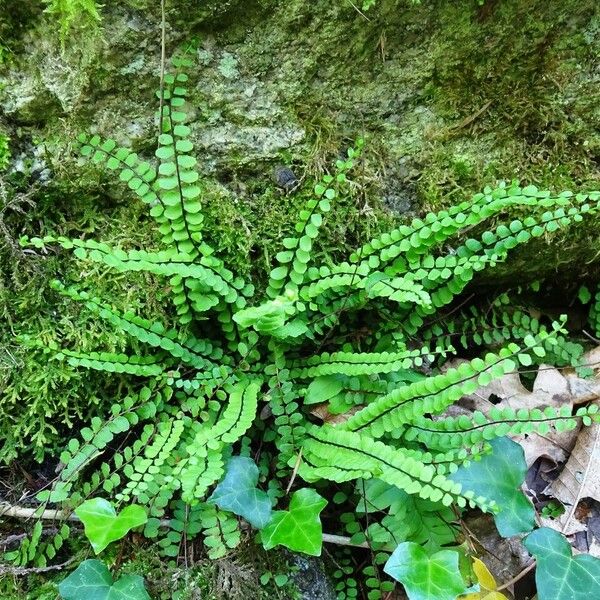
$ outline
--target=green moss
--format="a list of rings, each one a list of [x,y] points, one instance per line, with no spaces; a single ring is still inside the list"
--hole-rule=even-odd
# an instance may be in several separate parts
[[[0,300],[2,315],[0,330],[3,342],[0,348],[0,383],[3,393],[0,409],[0,463],[25,455],[39,460],[60,448],[66,430],[96,414],[103,414],[113,402],[115,391],[132,383],[118,377],[108,377],[75,369],[60,361],[48,361],[48,352],[59,347],[94,349],[103,348],[109,351],[124,351],[132,341],[53,292],[48,284],[55,276],[66,282],[81,281],[81,267],[65,253],[53,251],[23,254],[15,242],[22,233],[45,234],[51,231],[71,236],[82,235],[111,239],[113,243],[149,245],[149,228],[138,226],[145,221],[138,205],[117,204],[99,200],[97,195],[68,195],[63,186],[50,187],[29,198],[20,191],[8,191],[2,201],[7,210],[3,211],[3,227],[7,236],[0,254],[2,277]],[[86,271],[95,289],[116,306],[127,307],[145,315],[150,314],[164,320],[163,297],[165,293],[164,282],[141,276],[115,278],[106,276],[104,270],[91,267]],[[26,199],[34,203],[33,211]],[[31,339],[29,343],[18,337]]]
[[[11,154],[9,144],[9,137],[0,131],[0,171],[5,170],[10,160]]]

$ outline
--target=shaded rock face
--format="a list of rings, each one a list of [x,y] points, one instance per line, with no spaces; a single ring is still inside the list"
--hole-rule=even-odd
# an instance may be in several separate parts
[[[251,207],[257,201],[239,181],[251,181],[267,188],[274,185],[271,174],[276,165],[302,164],[320,170],[358,137],[366,138],[364,181],[370,207],[398,217],[451,203],[501,179],[516,178],[550,188],[599,188],[600,68],[600,10],[595,0],[503,1],[491,0],[481,7],[441,0],[426,0],[418,7],[402,1],[381,0],[365,19],[346,1],[262,0],[199,3],[195,0],[167,0],[167,55],[191,43],[197,66],[192,69],[189,123],[203,174],[218,181],[232,202]],[[156,128],[154,92],[160,75],[160,17],[158,4],[142,0],[106,4],[102,9],[102,27],[75,28],[61,43],[58,25],[42,12],[38,0],[26,0],[11,27],[13,53],[0,69],[1,127],[18,146],[21,137],[43,144],[47,165],[58,174],[78,172],[71,150],[73,138],[82,130],[98,132],[151,157],[154,148]],[[77,177],[68,181],[75,195]],[[558,255],[543,262],[556,266]]]
[[[292,578],[300,594],[300,600],[335,600],[337,597],[331,581],[324,571],[321,560],[308,556],[290,553],[290,561],[297,569]]]

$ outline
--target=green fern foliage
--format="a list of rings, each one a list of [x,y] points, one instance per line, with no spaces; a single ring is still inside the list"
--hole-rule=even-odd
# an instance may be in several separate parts
[[[95,135],[79,137],[81,154],[114,172],[147,205],[159,232],[159,248],[119,248],[89,239],[71,240],[60,236],[24,237],[21,244],[38,248],[57,246],[73,254],[83,264],[98,263],[124,277],[135,270],[165,281],[179,325],[173,329],[129,311],[120,311],[77,283],[54,282],[53,289],[128,335],[132,342],[127,354],[62,348],[50,356],[77,367],[129,375],[138,393],[118,400],[104,420],[95,418],[71,440],[60,459],[64,466],[51,489],[39,494],[40,508],[57,505],[66,517],[89,497],[104,493],[120,504],[138,503],[149,513],[144,535],[157,540],[163,554],[174,558],[188,542],[201,534],[210,558],[220,558],[239,543],[244,529],[238,517],[208,501],[233,454],[252,457],[260,471],[254,493],[285,509],[287,494],[299,482],[334,481],[356,499],[358,510],[346,523],[349,533],[375,550],[375,565],[367,568],[374,598],[389,590],[378,568],[400,541],[415,541],[441,547],[455,538],[448,507],[496,510],[494,502],[451,480],[449,474],[489,451],[489,440],[501,436],[570,428],[599,419],[595,405],[575,411],[493,409],[490,413],[450,418],[445,412],[460,398],[513,371],[545,360],[577,367],[584,347],[568,339],[564,319],[534,318],[504,294],[487,306],[461,308],[456,301],[478,272],[506,261],[515,247],[568,226],[600,209],[600,192],[553,194],[514,182],[490,188],[446,210],[425,215],[371,240],[356,250],[347,261],[318,264],[314,259],[317,238],[334,203],[346,194],[356,163],[361,160],[361,142],[347,152],[317,184],[300,212],[294,236],[284,238],[264,294],[229,270],[203,238],[202,179],[198,172],[186,112],[189,57],[176,58],[161,93],[160,132],[154,162]],[[66,524],[51,541],[42,541],[39,523],[12,558],[19,564],[46,564],[70,533]],[[471,359],[456,366],[443,365],[461,347],[471,350]],[[409,531],[399,515],[418,513],[420,523]],[[506,212],[514,209],[529,216],[504,223]],[[288,514],[302,514],[301,493]],[[598,321],[598,295],[592,307],[592,322]],[[450,252],[451,238],[463,234]],[[486,230],[482,224],[492,217],[494,225]]]

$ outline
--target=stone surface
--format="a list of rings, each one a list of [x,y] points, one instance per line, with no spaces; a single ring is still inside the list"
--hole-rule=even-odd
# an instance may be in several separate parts
[[[336,595],[331,581],[325,573],[322,561],[316,558],[303,555],[295,554],[290,554],[290,563],[299,570],[293,573],[292,578],[300,593],[300,600],[336,600]]]

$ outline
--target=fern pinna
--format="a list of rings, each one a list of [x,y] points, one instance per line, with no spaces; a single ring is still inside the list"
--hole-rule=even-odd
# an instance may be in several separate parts
[[[284,503],[285,487],[325,480],[383,486],[417,502],[429,502],[427,510],[444,514],[448,506],[494,510],[493,502],[453,481],[450,476],[458,467],[488,451],[488,441],[500,436],[546,430],[549,422],[564,428],[595,417],[595,406],[568,412],[495,409],[489,414],[475,413],[472,418],[443,416],[446,410],[464,395],[517,368],[549,357],[576,364],[582,348],[565,340],[564,322],[534,321],[501,297],[486,313],[475,310],[439,319],[479,271],[502,263],[516,246],[549,234],[600,210],[600,192],[556,195],[531,187],[503,183],[451,208],[423,216],[369,241],[343,262],[315,265],[312,258],[316,238],[360,155],[360,143],[317,184],[301,212],[293,236],[284,238],[264,294],[226,267],[203,237],[202,188],[185,113],[188,57],[173,60],[174,72],[165,76],[156,166],[110,140],[81,135],[81,154],[115,172],[148,207],[163,241],[160,250],[114,248],[102,242],[53,236],[23,238],[23,244],[39,249],[51,244],[71,250],[79,260],[100,263],[122,273],[140,271],[167,278],[179,327],[175,330],[115,308],[81,288],[54,281],[55,289],[124,331],[146,348],[144,354],[85,353],[64,348],[53,356],[74,366],[126,374],[147,380],[136,395],[118,401],[104,421],[96,418],[71,441],[61,457],[64,467],[51,491],[40,493],[41,510],[50,503],[58,503],[66,516],[90,495],[109,495],[118,503],[139,502],[151,515],[145,534],[159,539],[166,555],[176,556],[184,531],[188,539],[203,531],[210,557],[220,557],[241,538],[234,511],[211,499],[211,490],[225,475],[233,453],[255,457],[271,504]],[[54,556],[69,532],[67,524],[50,540],[42,542],[39,527],[12,557],[18,562],[43,564]],[[479,347],[483,355],[443,371],[442,366],[458,345]],[[482,222],[517,207],[530,215],[484,231]],[[369,541],[390,540],[385,519],[375,528],[371,520]],[[466,231],[481,233],[444,252],[451,237]],[[111,455],[105,451],[116,436],[122,442]],[[326,421],[338,414],[335,426],[318,419],[316,408]],[[366,337],[354,333],[367,329]]]

